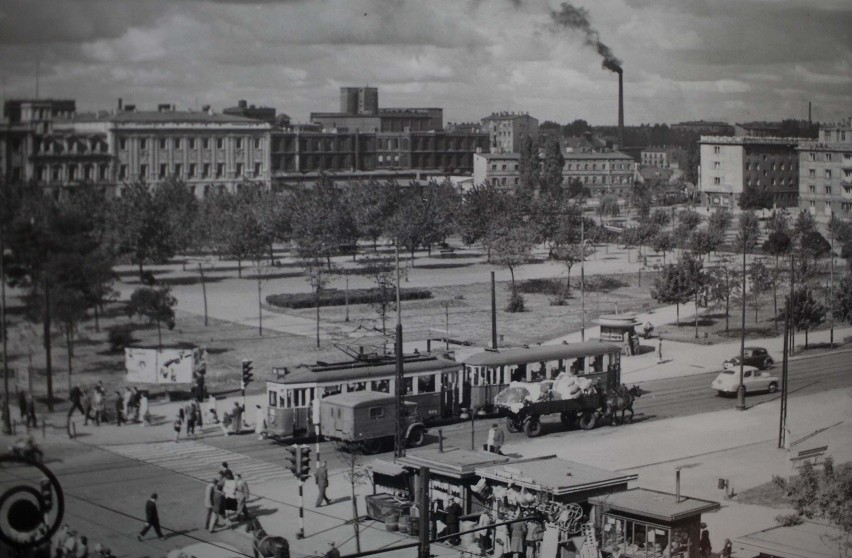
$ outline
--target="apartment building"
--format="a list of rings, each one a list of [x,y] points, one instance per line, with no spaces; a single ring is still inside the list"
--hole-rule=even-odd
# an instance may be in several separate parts
[[[710,207],[735,207],[745,188],[757,188],[772,193],[774,207],[794,207],[798,206],[799,186],[799,158],[796,150],[800,142],[807,141],[800,138],[702,136],[699,142],[700,161],[699,172],[699,188],[703,205]]]
[[[847,220],[852,220],[852,118],[821,128],[818,141],[803,141],[798,145],[799,168],[799,207],[810,212],[821,225],[825,226],[833,216]]]
[[[539,139],[539,125],[538,120],[532,117],[527,113],[503,112],[496,112],[482,119],[482,128],[490,134],[490,152],[495,153],[519,153],[524,136],[530,136],[535,143]]]
[[[519,172],[520,153],[478,153],[473,156],[473,185],[480,185],[487,182],[497,187],[505,189],[517,189],[520,183]]]
[[[599,197],[607,193],[612,193],[624,197],[631,193],[637,176],[637,165],[633,158],[626,154],[618,151],[604,151],[600,152],[569,152],[564,155],[565,161],[563,169],[563,185],[566,186],[575,180],[579,180],[582,184],[590,190],[593,196]]]

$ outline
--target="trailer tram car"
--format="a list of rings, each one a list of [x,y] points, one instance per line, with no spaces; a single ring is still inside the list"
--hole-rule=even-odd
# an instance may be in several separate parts
[[[313,433],[312,404],[318,396],[322,408],[322,399],[332,395],[362,391],[394,394],[396,387],[396,364],[392,357],[378,362],[353,361],[342,363],[320,363],[314,366],[301,366],[290,372],[282,368],[273,369],[280,381],[267,381],[267,424],[266,435],[275,438],[296,438]],[[453,393],[445,387],[454,384],[461,369],[461,364],[448,358],[426,355],[407,355],[404,361],[405,400],[416,403],[421,418],[425,420],[453,415],[457,406],[453,400]]]
[[[512,382],[538,382],[555,379],[563,371],[589,380],[607,390],[615,389],[621,382],[620,365],[621,349],[619,345],[597,341],[587,341],[579,343],[490,350],[472,355],[464,361],[462,403],[469,401],[471,408],[492,410],[495,396]],[[522,423],[512,422],[509,430],[518,431]]]

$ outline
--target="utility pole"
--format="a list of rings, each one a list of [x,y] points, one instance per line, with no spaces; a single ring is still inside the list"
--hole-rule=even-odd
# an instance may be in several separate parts
[[[585,247],[584,230],[584,217],[581,211],[581,266],[580,270],[581,276],[581,341],[585,341],[585,299],[584,276]]]
[[[741,312],[742,316],[741,325],[740,369],[739,376],[739,384],[737,390],[737,399],[736,408],[739,410],[746,410],[745,397],[745,387],[743,383],[744,375],[744,350],[745,336],[746,314],[746,290],[747,286],[746,265],[747,239],[744,235],[743,240],[743,263],[741,297]]]
[[[834,257],[833,246],[834,236],[833,231],[830,231],[830,278],[829,293],[830,315],[830,348],[833,348],[834,340],[834,315],[833,278],[833,269]]]
[[[420,467],[419,474],[419,496],[418,500],[419,518],[418,531],[419,537],[418,558],[430,558],[430,528],[430,512],[429,489],[430,472],[429,467]]]
[[[497,348],[497,325],[496,310],[495,273],[493,270],[491,273],[491,297],[492,339],[492,348],[496,350]]]
[[[790,330],[790,340],[789,353],[792,357],[795,353],[795,324],[792,323],[793,302],[794,290],[794,255],[791,251],[790,260],[790,296],[789,294],[790,305],[788,310],[790,314],[789,318],[791,319]]]
[[[44,344],[46,361],[48,410],[52,413],[54,409],[53,404],[53,385],[52,370],[51,349],[50,326],[51,319],[49,290],[50,288],[49,280],[45,274],[44,283],[44,315],[43,319],[44,323]],[[69,387],[71,382],[69,369]]]
[[[401,317],[400,277],[399,256],[399,239],[395,244],[396,282],[396,303],[397,317],[395,350],[396,364],[396,391],[397,413],[395,424],[395,434],[394,457],[399,458],[405,456],[405,430],[404,401],[405,391],[403,361],[403,333]]]
[[[206,284],[202,265],[199,261],[198,266],[201,281],[203,298],[204,310],[204,323],[205,327],[208,326],[208,310],[207,301]]]
[[[8,364],[7,341],[6,307],[5,284],[5,250],[4,235],[2,230],[0,230],[0,292],[0,324],[0,335],[2,335],[4,399],[2,411],[3,434],[11,435],[11,422],[9,402],[9,385],[8,381],[9,371]]]
[[[779,438],[778,447],[783,449],[786,445],[787,400],[788,388],[788,361],[789,357],[788,353],[790,314],[792,300],[788,300],[787,305],[785,320],[782,366],[781,392],[780,405]]]

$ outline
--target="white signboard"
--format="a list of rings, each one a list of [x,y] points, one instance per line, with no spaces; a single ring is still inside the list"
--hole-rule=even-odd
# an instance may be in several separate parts
[[[125,348],[125,358],[127,374],[126,381],[133,383],[170,384],[183,384],[192,383],[194,371],[203,370],[206,366],[206,351],[203,347],[191,349],[166,349],[160,350],[148,348]]]

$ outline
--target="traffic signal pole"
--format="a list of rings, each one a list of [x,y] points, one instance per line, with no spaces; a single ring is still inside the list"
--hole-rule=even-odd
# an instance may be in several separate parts
[[[299,481],[299,529],[296,535],[296,539],[304,539],[305,535],[304,528],[304,504],[303,491],[304,481],[300,476]]]

